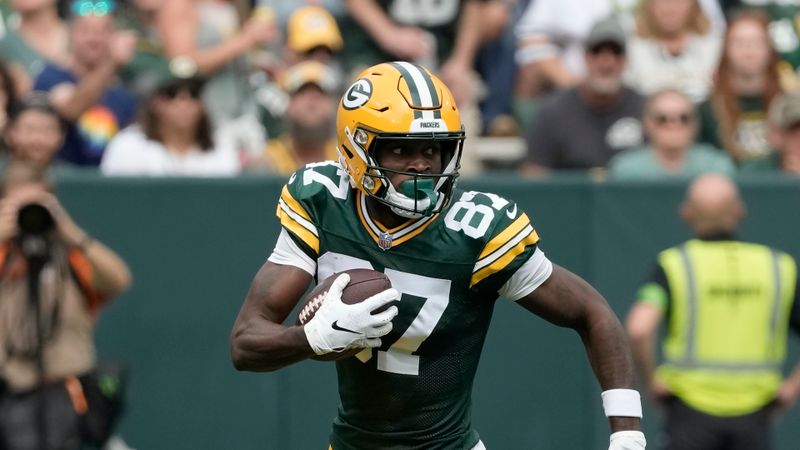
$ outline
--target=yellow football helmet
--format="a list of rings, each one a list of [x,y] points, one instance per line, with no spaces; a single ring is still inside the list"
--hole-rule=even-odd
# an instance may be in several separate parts
[[[419,65],[406,62],[392,62],[379,64],[364,70],[346,91],[340,102],[337,117],[337,132],[340,161],[350,177],[352,186],[389,207],[398,215],[409,218],[417,218],[437,213],[448,202],[458,176],[463,141],[465,136],[458,109],[450,91],[441,80]],[[374,157],[381,143],[390,139],[394,142],[399,139],[432,140],[442,149],[442,173],[424,174],[398,171],[381,167]],[[386,176],[388,172],[412,175],[413,179],[405,182],[401,192],[397,191]]]

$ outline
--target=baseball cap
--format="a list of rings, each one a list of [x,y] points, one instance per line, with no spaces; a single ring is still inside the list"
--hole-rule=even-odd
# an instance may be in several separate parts
[[[786,93],[775,98],[770,106],[768,113],[769,122],[782,129],[789,129],[796,125],[800,124],[800,93]]]
[[[586,39],[584,45],[586,49],[591,49],[601,44],[610,43],[620,46],[620,48],[625,49],[626,43],[626,34],[619,22],[612,16],[596,22],[592,27],[589,34]]]
[[[307,6],[296,9],[289,18],[287,28],[287,44],[290,49],[297,52],[306,52],[316,47],[326,47],[335,52],[341,50],[343,43],[339,28],[333,16],[326,9],[316,6]]]
[[[291,95],[297,92],[304,86],[308,84],[316,85],[329,95],[336,95],[339,87],[339,79],[334,70],[322,63],[315,61],[304,61],[294,65],[288,69],[284,76],[282,85],[285,91]]]

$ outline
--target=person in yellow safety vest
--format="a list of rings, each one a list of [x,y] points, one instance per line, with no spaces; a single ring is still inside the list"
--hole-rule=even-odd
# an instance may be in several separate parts
[[[636,364],[652,399],[666,408],[666,450],[770,450],[771,417],[791,407],[800,395],[800,363],[785,380],[782,375],[789,327],[800,333],[800,306],[796,262],[791,256],[777,249],[738,240],[733,232],[746,211],[735,184],[723,174],[708,174],[698,177],[689,187],[679,214],[694,230],[695,238],[659,253],[653,273],[638,292],[638,300],[628,315],[626,323]],[[658,327],[664,317],[668,328],[662,344],[663,362],[657,366],[656,343]]]

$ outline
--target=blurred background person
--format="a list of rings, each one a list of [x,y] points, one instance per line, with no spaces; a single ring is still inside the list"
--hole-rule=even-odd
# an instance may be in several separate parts
[[[269,137],[277,137],[283,133],[286,122],[284,118],[289,102],[289,97],[283,88],[285,73],[293,65],[306,61],[316,61],[327,66],[338,79],[342,80],[342,69],[339,58],[343,45],[343,39],[335,19],[332,14],[325,9],[318,6],[309,5],[298,7],[289,13],[285,36],[284,57],[276,71],[272,73],[258,89],[255,96],[259,104],[259,119]],[[254,160],[252,164],[254,169],[258,169],[260,162]]]
[[[771,150],[767,136],[767,111],[770,103],[780,92],[780,81],[778,71],[778,56],[771,46],[767,17],[757,10],[748,10],[732,17],[725,34],[722,57],[714,75],[714,82],[709,99],[699,106],[700,120],[699,140],[726,150],[735,161],[739,162],[769,157]]]
[[[4,158],[3,168],[12,162],[24,162],[44,170],[51,168],[58,168],[61,163],[57,161],[55,157],[64,141],[66,125],[45,94],[33,92],[22,98],[11,106],[9,110],[9,119],[4,135],[4,143],[8,151]]]
[[[741,161],[740,172],[744,174],[772,175],[777,174],[800,175],[800,93],[787,93],[775,98],[770,106],[768,118],[769,140],[774,151],[770,153],[764,158]]]
[[[197,74],[208,81],[203,91],[203,98],[213,126],[222,127],[237,120],[251,133],[257,125],[253,89],[248,80],[250,69],[247,57],[250,52],[263,45],[268,45],[279,38],[279,30],[273,17],[252,15],[240,24],[239,14],[234,4],[226,0],[172,0],[162,4],[157,14],[157,23],[166,56],[173,64],[195,68]]]
[[[4,30],[5,32],[0,39],[0,57],[9,63],[16,80],[19,93],[24,93],[29,91],[38,74],[43,70],[46,63],[50,63],[58,65],[66,65],[68,61],[70,37],[67,23],[59,16],[58,5],[58,0],[8,0],[16,16],[7,21],[8,25]]]
[[[721,5],[727,17],[731,18],[735,16],[741,11],[747,9],[755,9],[761,11],[768,17],[770,36],[773,46],[779,54],[780,63],[778,67],[781,81],[781,86],[784,91],[797,91],[800,87],[800,81],[798,77],[798,68],[800,68],[800,24],[798,20],[800,13],[800,3],[795,1],[777,0],[720,0]]]
[[[663,90],[651,95],[646,102],[644,116],[645,132],[649,142],[645,146],[620,153],[611,160],[609,168],[609,177],[613,179],[638,180],[655,180],[669,178],[691,178],[706,172],[718,172],[726,174],[734,174],[735,166],[725,152],[705,144],[698,144],[695,140],[697,125],[697,119],[694,106],[689,97],[677,90]]]
[[[644,100],[640,95],[623,84],[622,75],[626,61],[626,40],[624,30],[614,17],[608,17],[594,25],[585,43],[584,58],[588,73],[584,80],[576,86],[557,91],[542,101],[539,114],[526,135],[528,154],[523,166],[523,173],[537,175],[553,169],[587,169],[607,166],[609,160],[619,151],[641,145],[643,141],[643,131],[641,122]]]
[[[200,79],[169,78],[154,92],[145,104],[139,123],[129,126],[112,139],[100,165],[101,174],[112,176],[228,176],[237,174],[240,169],[240,162],[231,138],[225,138],[220,130],[215,133],[205,107],[200,97],[203,85]]]
[[[482,89],[480,80],[474,69],[476,54],[480,46],[482,37],[482,16],[484,0],[447,0],[427,3],[427,7],[423,8],[414,0],[345,0],[347,14],[342,20],[342,29],[346,30],[342,61],[349,79],[370,66],[386,61],[404,60],[422,65],[438,76],[448,85],[458,105],[467,135],[462,160],[462,174],[474,173],[479,169],[475,152],[471,150],[475,139],[480,133],[481,121],[478,103]]]
[[[327,160],[338,160],[335,124],[339,89],[339,80],[332,69],[316,61],[305,61],[294,66],[285,74],[284,87],[290,98],[284,117],[286,131],[276,138],[269,141],[264,151],[264,163],[270,171],[287,176],[306,164]]]
[[[2,137],[8,123],[10,114],[11,107],[16,103],[18,96],[16,88],[16,83],[6,63],[0,60],[0,137]],[[0,138],[0,152],[6,147]]]
[[[705,174],[691,183],[680,211],[681,218],[693,229],[694,238],[660,253],[650,275],[638,292],[638,300],[629,312],[626,323],[637,368],[651,398],[666,409],[666,449],[673,450],[714,449],[735,450],[767,450],[771,448],[773,418],[793,405],[800,394],[800,363],[785,380],[781,371],[785,362],[789,327],[800,334],[800,304],[796,260],[787,253],[767,246],[741,241],[735,232],[746,210],[734,182],[720,174]],[[658,363],[656,346],[660,322],[665,322],[667,333],[662,343],[663,363]]]
[[[87,376],[96,368],[97,360],[93,337],[94,324],[102,307],[113,297],[125,291],[131,283],[131,274],[126,264],[117,254],[94,238],[73,221],[51,190],[43,175],[43,168],[16,161],[5,170],[0,208],[0,354],[0,379],[5,387],[0,396],[0,447],[10,450],[78,450],[86,442],[82,417],[89,413]],[[35,239],[42,245],[28,245]],[[38,216],[32,219],[33,209]]]
[[[482,43],[476,56],[475,69],[486,87],[479,99],[482,135],[493,137],[510,137],[519,135],[519,123],[514,116],[514,89],[518,70],[514,55],[517,49],[514,28],[523,10],[527,0],[489,0],[482,5],[481,38]]]
[[[615,15],[629,36],[635,31],[634,16],[635,10],[640,3],[636,0],[531,0],[518,23],[516,29],[519,45],[516,58],[520,68],[520,76],[517,93],[523,97],[529,98],[540,94],[551,87],[563,87],[573,85],[585,75],[585,68],[582,56],[583,43],[593,24],[602,19],[611,15]],[[713,27],[718,30],[724,29],[724,20],[717,0],[700,0],[703,11],[712,21]]]
[[[70,50],[68,63],[64,66],[48,63],[37,77],[34,86],[35,90],[49,92],[52,103],[69,125],[66,138],[58,156],[61,160],[83,166],[96,166],[100,161],[107,144],[116,133],[134,120],[136,112],[136,101],[134,95],[122,86],[117,77],[119,69],[130,60],[135,50],[136,38],[132,32],[116,31],[113,16],[113,4],[88,0],[77,0],[71,5],[70,28]]]
[[[285,63],[290,66],[300,61],[313,60],[336,67],[341,70],[338,66],[337,56],[343,48],[343,39],[335,18],[327,9],[311,5],[298,8],[292,12],[288,19],[286,31],[286,52]]]
[[[644,0],[638,7],[636,14],[636,31],[629,42],[628,53],[629,61],[625,79],[645,96],[665,88],[676,88],[682,91],[695,102],[699,102],[706,98],[710,89],[712,75],[719,58],[722,37],[720,31],[712,28],[709,18],[703,11],[697,0]]]
[[[130,61],[121,68],[119,75],[125,87],[134,92],[138,100],[142,100],[148,96],[161,80],[169,74],[169,61],[165,54],[164,47],[159,33],[157,20],[159,12],[164,3],[160,0],[131,0],[120,5],[120,11],[116,16],[118,29],[134,32],[137,38],[135,51]]]

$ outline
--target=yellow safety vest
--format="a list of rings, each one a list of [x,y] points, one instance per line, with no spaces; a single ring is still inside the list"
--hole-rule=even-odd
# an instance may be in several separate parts
[[[659,256],[659,262],[665,272],[669,284],[671,313],[663,349],[664,364],[659,367],[656,374],[683,402],[700,411],[717,416],[733,416],[751,413],[761,408],[773,399],[782,379],[781,369],[785,359],[789,317],[795,293],[797,270],[795,261],[791,256],[762,245],[733,241],[713,241],[691,240],[683,245],[663,251]]]

